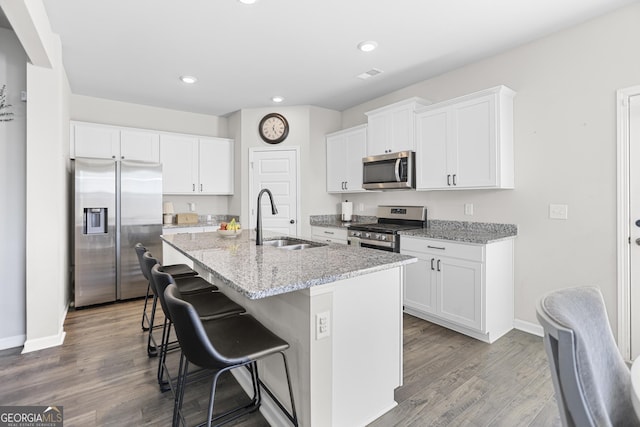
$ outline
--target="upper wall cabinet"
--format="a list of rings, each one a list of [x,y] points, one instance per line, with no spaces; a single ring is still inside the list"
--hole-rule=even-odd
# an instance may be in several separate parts
[[[514,188],[513,136],[513,98],[516,92],[504,86],[493,88],[429,106],[419,110],[416,114],[416,187],[420,190],[488,188]]]
[[[94,158],[141,161],[158,163],[160,159],[159,152],[159,132],[117,127],[90,123],[71,122],[71,144],[70,151],[71,157]]]
[[[326,173],[327,177],[327,192],[346,193],[367,191],[362,188],[362,158],[366,156],[367,125],[362,125],[329,134],[326,137],[327,163]]]
[[[366,113],[368,120],[367,156],[410,150],[411,151],[415,150],[414,123],[416,109],[430,104],[430,102],[421,98],[414,97],[406,100],[382,107]]]
[[[233,140],[229,139],[208,137],[204,138],[189,135],[171,134],[162,133],[160,141],[160,156],[163,167],[163,193],[170,194],[228,195],[233,193]]]

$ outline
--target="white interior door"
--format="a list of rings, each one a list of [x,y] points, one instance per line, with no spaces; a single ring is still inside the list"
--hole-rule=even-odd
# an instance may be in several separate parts
[[[629,256],[630,278],[630,308],[631,356],[632,360],[640,355],[640,94],[629,97],[629,199],[630,213],[629,218],[630,222],[629,226],[631,242]]]
[[[283,149],[251,149],[249,158],[250,165],[250,215],[251,227],[255,228],[257,221],[257,197],[260,191],[265,188],[269,189],[273,195],[278,214],[272,215],[268,194],[264,194],[261,200],[262,222],[263,230],[267,230],[282,234],[294,236],[298,235],[299,200],[298,189],[298,152],[295,147]]]

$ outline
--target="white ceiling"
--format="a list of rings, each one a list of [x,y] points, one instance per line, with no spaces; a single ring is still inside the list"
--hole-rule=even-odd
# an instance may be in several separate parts
[[[272,106],[272,95],[282,95],[286,100],[280,105],[315,105],[340,111],[395,90],[587,20],[638,0],[260,0],[250,7],[234,0],[44,0],[53,31],[61,35],[64,62],[73,93],[212,115],[224,115],[243,108]],[[378,49],[370,53],[359,52],[355,46],[362,40],[376,40]],[[355,77],[373,68],[379,68],[384,73],[365,81]],[[178,76],[195,75],[199,81],[191,87],[179,82]]]

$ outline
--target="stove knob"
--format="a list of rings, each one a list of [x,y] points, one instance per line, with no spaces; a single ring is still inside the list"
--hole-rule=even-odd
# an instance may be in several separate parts
[[[381,235],[379,239],[380,240],[385,241],[387,240],[387,236],[385,235]]]
[[[382,238],[381,234],[375,234],[375,239],[377,240],[381,240],[381,236]]]
[[[353,236],[358,237],[362,236],[361,235],[361,232],[357,231],[354,231],[353,234]]]
[[[368,233],[364,233],[364,237],[367,238],[371,238],[371,234],[367,232]]]

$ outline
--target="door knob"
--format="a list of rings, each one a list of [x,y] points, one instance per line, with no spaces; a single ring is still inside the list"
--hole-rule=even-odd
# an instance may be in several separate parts
[[[640,238],[639,238],[635,240],[636,244],[639,245],[640,245]]]
[[[294,224],[295,222],[295,220],[294,219],[290,219],[290,224]]]
[[[635,225],[638,227],[640,227],[640,219],[639,219],[635,221]]]

